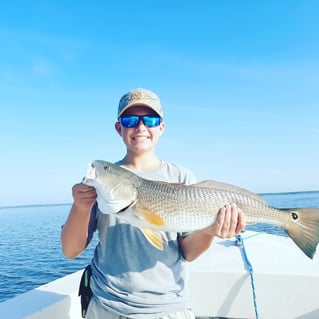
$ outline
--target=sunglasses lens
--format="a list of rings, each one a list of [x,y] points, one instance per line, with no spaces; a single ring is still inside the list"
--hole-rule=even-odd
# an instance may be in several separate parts
[[[139,123],[139,116],[135,116],[134,115],[130,116],[125,116],[120,118],[120,121],[123,126],[127,128],[137,127]]]
[[[159,125],[161,120],[160,121],[160,117],[156,116],[144,116],[142,117],[144,125],[148,127],[155,127]]]
[[[129,115],[131,116],[126,116],[120,117],[120,119],[119,120],[122,125],[123,126],[127,128],[134,128],[138,126],[140,121],[141,119],[146,127],[154,127],[158,126],[161,122],[161,118],[157,116],[146,116],[148,115],[143,116],[133,115]]]

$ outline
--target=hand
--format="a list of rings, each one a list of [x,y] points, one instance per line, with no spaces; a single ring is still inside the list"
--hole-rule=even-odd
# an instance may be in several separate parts
[[[75,184],[72,188],[72,195],[74,199],[74,205],[84,208],[92,208],[95,202],[97,197],[96,190],[92,187],[88,186],[84,184],[80,183],[81,184]]]
[[[215,223],[204,230],[215,236],[222,238],[230,238],[235,236],[239,234],[246,226],[245,217],[242,211],[237,206],[234,202],[232,205],[227,204],[219,210]]]

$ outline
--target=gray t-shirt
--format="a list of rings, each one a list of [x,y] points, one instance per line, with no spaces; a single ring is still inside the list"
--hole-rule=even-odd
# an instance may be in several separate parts
[[[164,245],[163,251],[157,249],[150,244],[139,229],[117,218],[115,214],[110,215],[101,213],[95,204],[92,210],[89,228],[89,238],[91,239],[94,231],[98,229],[99,242],[97,246],[91,263],[92,269],[91,287],[94,295],[105,309],[118,314],[135,318],[156,318],[191,307],[187,278],[185,270],[185,261],[180,251],[177,239],[179,234],[172,232],[166,233],[169,242]],[[196,182],[194,175],[188,170],[167,162],[162,162],[161,166],[155,170],[147,172],[134,172],[145,179],[179,183],[191,184]]]

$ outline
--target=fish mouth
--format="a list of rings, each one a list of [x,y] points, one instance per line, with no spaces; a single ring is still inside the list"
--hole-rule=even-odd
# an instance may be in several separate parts
[[[88,162],[87,172],[85,178],[86,179],[96,179],[96,169],[93,163],[91,161],[89,164]]]

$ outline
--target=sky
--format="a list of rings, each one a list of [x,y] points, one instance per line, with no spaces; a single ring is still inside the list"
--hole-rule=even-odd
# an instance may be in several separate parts
[[[71,187],[85,175],[88,162],[98,159],[117,161],[125,155],[124,143],[114,130],[118,101],[123,94],[133,88],[146,87],[159,95],[164,110],[166,127],[157,148],[157,154],[160,158],[191,169],[199,180],[212,179],[230,183],[258,193],[319,190],[319,1],[273,0],[266,1],[244,0],[200,0],[196,1],[166,0],[92,0],[19,1],[13,0],[2,3],[0,14],[0,149],[1,185],[0,206],[72,203]]]

